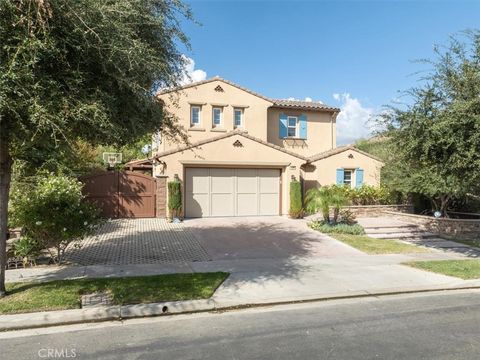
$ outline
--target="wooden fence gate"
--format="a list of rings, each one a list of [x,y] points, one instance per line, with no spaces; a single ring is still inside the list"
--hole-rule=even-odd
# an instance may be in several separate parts
[[[140,218],[155,217],[155,195],[156,183],[153,177],[139,173],[130,171],[110,171],[93,174],[79,178],[84,184],[83,192],[87,200],[93,203],[102,210],[103,216],[110,218]]]

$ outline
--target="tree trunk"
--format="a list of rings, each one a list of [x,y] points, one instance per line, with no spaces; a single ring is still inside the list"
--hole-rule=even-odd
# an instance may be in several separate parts
[[[0,298],[6,295],[5,282],[5,275],[7,262],[6,249],[6,245],[8,229],[8,209],[9,195],[12,171],[12,166],[13,162],[9,152],[7,139],[3,138],[0,138]]]
[[[449,203],[450,205],[451,197],[448,195],[442,195],[440,198],[440,211],[442,214],[442,216],[448,217],[447,212],[446,213]]]
[[[338,221],[339,214],[340,208],[336,207],[334,208],[333,217],[333,224],[336,225]]]

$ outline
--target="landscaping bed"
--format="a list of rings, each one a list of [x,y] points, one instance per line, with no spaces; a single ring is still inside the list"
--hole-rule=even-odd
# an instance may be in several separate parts
[[[472,279],[480,279],[480,260],[472,259],[467,259],[465,260],[446,260],[428,261],[424,261],[408,262],[403,264],[409,266],[419,269],[451,276],[457,277],[465,280]]]
[[[7,284],[8,296],[0,299],[0,314],[5,314],[29,312],[72,309],[81,308],[81,295],[107,291],[112,297],[112,305],[122,305],[171,301],[205,299],[211,297],[215,291],[228,276],[228,273],[220,272],[212,273],[173,274],[149,276],[90,279],[61,280],[46,282],[23,282]]]
[[[334,224],[325,223],[324,221],[314,221],[308,225],[313,229],[323,233],[334,234],[344,234],[361,235],[366,234],[362,226],[358,224],[346,224],[342,223]]]

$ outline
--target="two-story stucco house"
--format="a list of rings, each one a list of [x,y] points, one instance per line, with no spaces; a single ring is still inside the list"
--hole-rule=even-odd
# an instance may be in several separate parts
[[[178,89],[160,92],[157,96],[162,100],[169,111],[177,116],[180,126],[188,133],[189,143],[180,145],[160,136],[155,148],[153,175],[168,181],[178,178],[183,184],[184,217],[275,215],[289,214],[289,185],[292,179],[303,181],[304,190],[316,186],[340,183],[354,187],[362,184],[379,185],[381,162],[369,155],[350,146],[336,147],[336,118],[340,110],[322,103],[270,99],[221,78],[215,78],[190,84]]]

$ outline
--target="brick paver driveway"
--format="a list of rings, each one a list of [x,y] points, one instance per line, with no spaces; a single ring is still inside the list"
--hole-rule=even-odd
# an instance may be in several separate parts
[[[205,218],[185,220],[185,225],[190,228],[195,237],[214,260],[263,259],[289,259],[297,257],[333,257],[362,255],[363,253],[344,244],[309,228],[306,220],[295,220],[278,216],[268,217]]]
[[[100,228],[95,235],[84,239],[79,245],[71,244],[66,252],[66,260],[76,265],[115,265],[148,264],[205,261],[210,260],[209,256],[198,240],[192,235],[191,230],[183,224],[168,223],[165,219],[121,219],[109,221]]]

